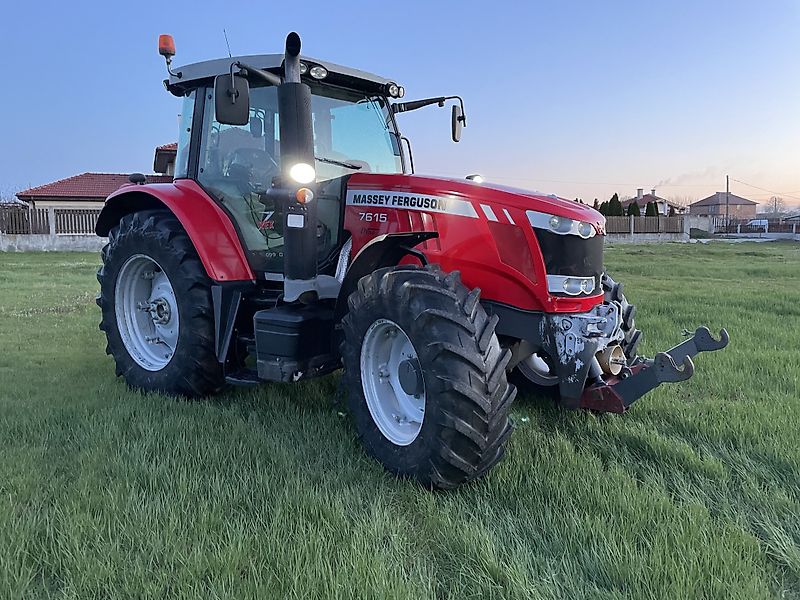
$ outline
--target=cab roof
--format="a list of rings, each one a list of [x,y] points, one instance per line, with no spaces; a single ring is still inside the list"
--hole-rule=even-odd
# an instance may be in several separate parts
[[[165,82],[169,91],[178,96],[219,75],[230,73],[231,65],[239,61],[254,67],[283,75],[284,54],[265,54],[230,57],[193,63],[173,69],[173,73],[180,74],[181,78],[172,74]],[[301,55],[300,60],[310,68],[316,65],[324,66],[329,74],[323,81],[328,83],[370,91],[378,91],[387,84],[395,81],[367,72]],[[307,74],[302,79],[313,81]]]

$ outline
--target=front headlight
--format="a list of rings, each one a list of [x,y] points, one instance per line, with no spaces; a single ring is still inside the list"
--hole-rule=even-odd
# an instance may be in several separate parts
[[[575,220],[565,217],[543,213],[536,211],[526,211],[530,223],[533,227],[547,230],[560,235],[576,235],[584,239],[592,238],[597,232],[591,223]]]
[[[594,277],[577,277],[558,275],[553,275],[547,274],[548,291],[552,293],[566,293],[567,295],[574,296],[584,294],[588,295],[595,291],[596,281]]]
[[[578,226],[578,234],[583,238],[587,238],[591,237],[594,232],[594,227],[590,223],[584,222],[580,222]]]

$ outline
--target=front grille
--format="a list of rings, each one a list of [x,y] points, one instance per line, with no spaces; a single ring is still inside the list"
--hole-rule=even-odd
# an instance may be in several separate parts
[[[583,277],[594,276],[596,281],[595,294],[600,288],[600,282],[603,271],[603,235],[596,235],[587,239],[583,239],[575,235],[561,235],[538,228],[533,228],[543,255],[547,274]]]

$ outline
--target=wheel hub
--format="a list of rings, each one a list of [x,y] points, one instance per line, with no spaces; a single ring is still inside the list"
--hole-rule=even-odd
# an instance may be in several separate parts
[[[158,371],[164,368],[174,355],[177,345],[179,330],[179,323],[176,297],[170,281],[166,274],[156,261],[145,255],[139,254],[130,257],[122,266],[117,276],[115,292],[115,311],[119,334],[128,353],[139,366],[150,371]]]
[[[406,333],[395,323],[387,319],[378,319],[368,328],[363,340],[360,363],[362,386],[368,408],[374,422],[384,437],[396,445],[403,446],[411,444],[420,433],[425,413],[425,390],[423,374],[415,349]]]
[[[423,382],[421,369],[417,360],[412,360],[406,359],[400,363],[398,373],[399,382],[404,392],[408,395],[419,397],[423,390]]]

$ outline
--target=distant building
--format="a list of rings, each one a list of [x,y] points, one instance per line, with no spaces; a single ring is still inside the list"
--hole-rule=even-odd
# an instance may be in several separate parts
[[[634,203],[638,204],[641,213],[644,217],[646,209],[648,203],[655,202],[660,215],[668,216],[671,207],[673,208],[676,214],[681,214],[685,211],[685,207],[679,205],[657,196],[654,187],[649,194],[643,194],[643,188],[638,188],[636,197],[622,201],[622,205],[627,214],[628,207]]]
[[[689,213],[693,215],[706,216],[724,216],[727,214],[732,218],[739,220],[755,218],[757,202],[732,194],[728,194],[725,192],[717,192],[710,196],[693,203],[689,207]]]
[[[85,173],[25,190],[16,194],[21,201],[28,202],[35,208],[96,208],[101,207],[107,196],[129,182],[129,174],[91,173]],[[147,175],[147,183],[161,183],[173,181],[172,176],[160,175]]]
[[[77,175],[18,192],[16,196],[21,202],[29,203],[35,208],[100,208],[106,197],[124,185],[129,183],[129,174],[103,173],[88,172]],[[167,183],[173,180],[177,143],[157,147],[155,151],[154,170],[159,174],[146,176],[147,183]]]
[[[154,164],[154,172],[167,175],[174,175],[175,162],[177,151],[177,143],[171,143],[166,145],[158,146],[155,151]]]

